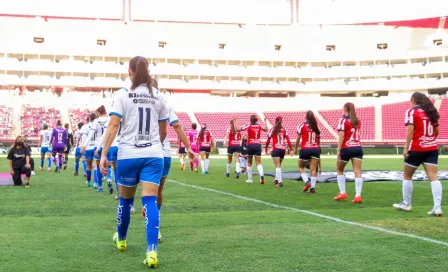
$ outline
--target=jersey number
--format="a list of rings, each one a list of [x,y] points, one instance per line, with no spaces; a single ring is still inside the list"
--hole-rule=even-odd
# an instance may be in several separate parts
[[[61,143],[62,142],[62,138],[63,134],[62,133],[58,133],[58,142]]]
[[[280,134],[277,136],[278,140],[278,144],[280,145],[284,145],[284,138],[283,134]]]
[[[426,136],[433,136],[434,132],[434,128],[432,124],[430,123],[432,122],[427,122],[427,120],[423,120],[423,132],[424,130],[423,135]]]
[[[145,135],[149,135],[150,133],[150,124],[151,110],[152,109],[148,108],[139,107],[138,109],[139,115],[139,119],[138,134],[142,135],[143,134],[143,130]],[[146,118],[144,121],[144,111],[146,111]]]
[[[359,134],[359,130],[354,128],[351,129],[351,134],[350,141],[359,141],[360,139]]]
[[[309,132],[308,134],[309,138],[308,136],[308,141],[311,143],[315,143],[316,139],[316,134],[313,132]]]

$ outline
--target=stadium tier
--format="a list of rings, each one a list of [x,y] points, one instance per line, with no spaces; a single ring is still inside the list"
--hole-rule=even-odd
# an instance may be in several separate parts
[[[448,98],[444,98],[446,99],[443,99],[439,110],[440,118],[440,133],[438,138],[441,139],[448,139]]]
[[[76,128],[77,130],[77,124],[81,122],[84,123],[86,122],[86,119],[89,114],[95,111],[94,109],[80,109],[78,108],[74,109],[72,108],[68,110],[71,126],[74,130]]]
[[[406,102],[397,103],[384,105],[382,107],[382,120],[383,140],[388,141],[401,140],[406,138],[406,129],[404,129],[405,115],[406,110],[410,109],[410,103],[406,101]]]
[[[11,131],[13,126],[12,121],[12,108],[4,106],[0,106],[0,137],[3,138],[7,138],[11,137]]]
[[[34,107],[30,105],[24,105],[22,111],[23,112],[22,119],[22,134],[27,136],[29,138],[37,138],[40,130],[43,124],[48,124],[49,128],[50,127],[54,126],[61,117],[59,110],[51,107]]]

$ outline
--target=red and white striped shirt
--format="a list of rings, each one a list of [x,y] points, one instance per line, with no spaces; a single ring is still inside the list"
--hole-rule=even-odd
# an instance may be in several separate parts
[[[319,148],[319,139],[317,138],[321,137],[315,133],[312,129],[308,122],[303,122],[305,123],[300,124],[298,128],[297,133],[299,135],[301,135],[301,150]]]
[[[292,150],[292,145],[287,131],[283,128],[281,128],[279,133],[276,132],[274,127],[269,130],[268,134],[268,138],[266,144],[266,148],[268,148],[271,139],[271,137],[273,141],[272,144],[273,150],[278,150],[278,149],[282,150],[286,150],[286,141],[288,145],[290,150]]]
[[[414,125],[414,130],[412,140],[409,149],[411,151],[415,151],[419,152],[430,151],[438,150],[438,147],[434,130],[439,124],[430,121],[427,115],[421,107],[415,107],[406,111],[405,120],[405,125]]]
[[[241,131],[248,131],[248,138],[247,145],[256,144],[261,144],[261,139],[260,141],[261,135],[262,130],[263,132],[263,128],[261,125],[257,124],[253,125],[248,125],[241,128]]]
[[[361,127],[361,120],[358,119],[358,125],[357,127],[353,127],[350,121],[350,117],[349,116],[345,116],[339,120],[337,128],[338,131],[345,131],[343,143],[342,144],[341,149],[347,148],[358,147],[362,146],[361,142],[360,141],[360,136],[359,132]]]

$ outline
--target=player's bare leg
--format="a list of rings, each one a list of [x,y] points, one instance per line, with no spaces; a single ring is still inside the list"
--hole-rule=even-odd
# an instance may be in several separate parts
[[[246,183],[253,183],[252,176],[252,166],[253,158],[252,156],[248,156],[247,163],[247,169],[248,181],[247,179]]]
[[[299,159],[299,163],[298,161],[299,167],[299,171],[301,175],[302,180],[304,183],[303,192],[307,192],[308,190],[311,186],[311,184],[308,178],[308,176],[306,172],[306,164],[308,161]]]
[[[227,157],[228,159],[226,168],[226,172],[225,176],[228,177],[230,176],[231,164],[232,164],[233,156],[235,154],[228,154]]]
[[[337,180],[339,188],[339,194],[333,199],[336,200],[344,200],[348,198],[348,196],[346,192],[346,185],[344,173],[345,165],[346,167],[347,162],[340,160],[338,160],[337,163]]]
[[[431,186],[433,198],[434,205],[432,210],[428,212],[429,215],[442,216],[443,213],[441,208],[442,190],[442,186],[439,180],[438,179],[437,173],[438,167],[437,165],[429,164],[424,164],[424,168],[429,180],[431,181]]]
[[[310,159],[310,164],[311,180],[311,184],[310,193],[315,193],[315,188],[317,180],[317,168],[319,160],[320,159]]]
[[[273,159],[274,165],[276,169],[276,171],[275,178],[273,182],[277,187],[281,187],[283,186],[282,179],[282,174],[281,165],[282,161],[281,158],[277,157],[275,157],[271,159]]]
[[[260,184],[264,184],[265,183],[264,180],[264,175],[263,166],[261,164],[261,156],[256,156],[255,159],[256,164],[258,172],[259,172],[260,178]]]
[[[363,181],[362,178],[361,174],[361,170],[362,160],[360,159],[354,158],[350,161],[352,161],[353,170],[355,175],[355,190],[356,192],[355,197],[352,202],[355,203],[362,203],[362,197],[361,199]]]

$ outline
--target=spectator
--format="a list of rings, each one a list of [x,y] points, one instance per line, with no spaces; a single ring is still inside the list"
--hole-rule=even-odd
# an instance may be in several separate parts
[[[31,167],[29,163],[30,157],[29,149],[25,146],[24,141],[24,137],[18,136],[15,141],[8,154],[7,160],[9,160],[10,172],[13,177],[13,181],[15,186],[22,186],[21,174],[26,174],[26,188],[29,188],[30,186]]]

